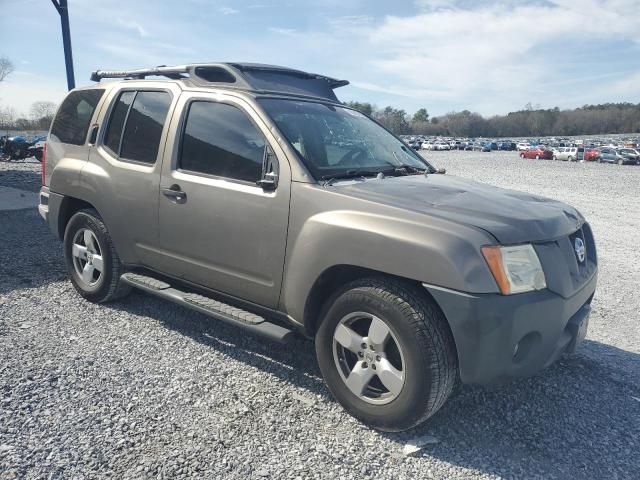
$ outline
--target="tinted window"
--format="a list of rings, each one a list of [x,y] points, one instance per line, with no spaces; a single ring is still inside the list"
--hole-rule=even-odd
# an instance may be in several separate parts
[[[170,94],[166,92],[154,91],[141,91],[136,94],[128,115],[123,135],[120,156],[124,159],[153,164],[156,160],[158,152],[160,138],[171,100]]]
[[[126,91],[121,93],[115,106],[112,112],[105,138],[105,145],[108,147],[117,155],[119,155],[120,141],[125,120],[135,94],[133,91]]]
[[[104,92],[101,88],[92,90],[81,90],[70,93],[63,102],[58,111],[51,129],[51,138],[59,142],[77,145],[84,145],[92,116],[98,103]]]
[[[261,178],[265,141],[262,135],[243,112],[237,108],[226,104],[200,101],[191,104],[189,109],[182,141],[180,156],[180,167],[185,170],[251,182],[256,182]]]

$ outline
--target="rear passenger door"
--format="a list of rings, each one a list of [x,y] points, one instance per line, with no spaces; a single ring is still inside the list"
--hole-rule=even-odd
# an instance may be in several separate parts
[[[117,251],[125,263],[145,265],[152,268],[156,267],[157,257],[154,253],[158,246],[158,198],[162,158],[170,115],[181,91],[174,85],[164,83],[155,88],[152,81],[137,84],[132,83],[111,93],[108,106],[103,114],[96,146],[90,153],[90,160],[83,173],[83,179],[87,182],[92,182],[100,202],[99,209],[111,234]]]
[[[165,256],[165,270],[197,284],[272,308],[277,306],[282,278],[289,215],[290,169],[281,150],[271,133],[253,109],[245,100],[229,95],[202,93],[184,93],[181,99],[170,128],[177,134],[169,140],[162,174],[159,213],[161,247]],[[277,189],[264,189],[256,183],[267,169],[277,171],[279,176]]]

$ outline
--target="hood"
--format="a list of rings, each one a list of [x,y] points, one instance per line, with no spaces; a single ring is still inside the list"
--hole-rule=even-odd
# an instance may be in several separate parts
[[[334,185],[341,193],[382,204],[428,215],[477,227],[489,232],[502,244],[509,244],[544,241],[568,235],[578,229],[585,221],[578,211],[565,203],[538,196],[512,190],[503,189],[478,182],[449,175],[432,174],[395,177]]]

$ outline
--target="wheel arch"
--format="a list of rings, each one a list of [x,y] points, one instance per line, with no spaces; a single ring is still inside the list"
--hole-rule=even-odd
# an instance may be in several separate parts
[[[446,321],[447,326],[454,342],[454,347],[457,357],[458,351],[454,334],[449,320],[436,300],[427,289],[423,287],[420,281],[376,270],[348,264],[341,264],[332,266],[323,271],[314,283],[306,299],[304,311],[304,319],[305,333],[311,337],[315,336],[322,320],[323,307],[329,299],[349,283],[360,278],[375,277],[383,277],[390,278],[405,284],[414,289],[434,304],[439,309]]]
[[[56,228],[55,232],[61,241],[64,237],[66,227],[74,214],[83,209],[93,209],[97,211],[99,216],[101,216],[99,211],[94,205],[87,201],[79,198],[68,196],[63,196],[58,207],[57,221],[57,225],[52,226]]]

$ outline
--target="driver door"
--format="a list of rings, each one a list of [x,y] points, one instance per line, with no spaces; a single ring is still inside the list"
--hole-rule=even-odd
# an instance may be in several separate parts
[[[182,115],[174,115],[171,130],[178,132],[167,146],[167,152],[172,152],[170,160],[164,162],[160,181],[159,220],[160,245],[167,271],[176,272],[185,280],[274,309],[278,303],[283,271],[289,214],[290,168],[279,146],[251,105],[239,98],[222,94],[184,93],[176,109]],[[277,186],[260,187],[257,183],[269,168],[278,174]]]

